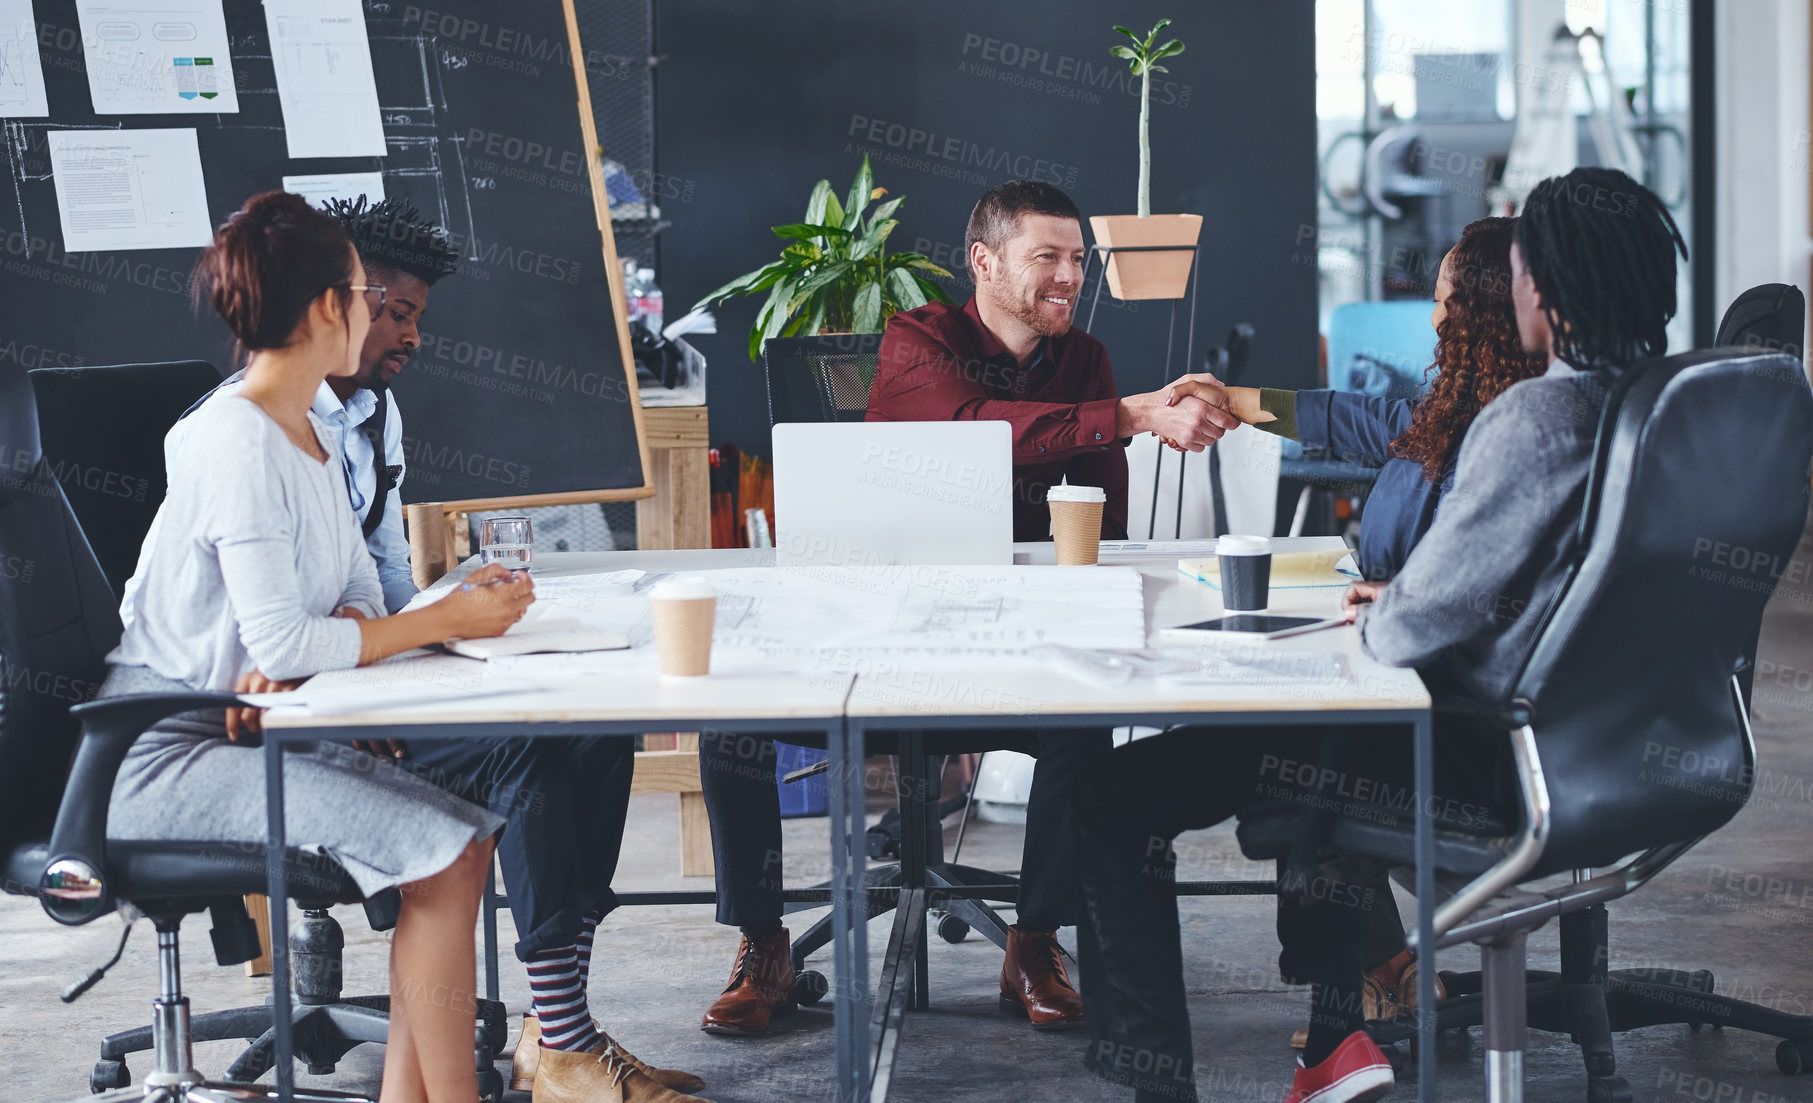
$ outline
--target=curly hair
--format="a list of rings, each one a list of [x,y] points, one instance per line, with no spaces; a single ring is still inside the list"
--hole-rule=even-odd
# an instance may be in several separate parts
[[[417,209],[406,201],[393,197],[373,203],[363,194],[355,200],[329,199],[321,208],[338,220],[365,264],[415,276],[431,287],[440,279],[457,271],[459,257],[444,231],[423,219]]]
[[[1493,216],[1468,224],[1445,262],[1451,286],[1445,317],[1438,328],[1434,364],[1427,370],[1434,378],[1416,406],[1410,427],[1389,446],[1390,455],[1420,463],[1429,482],[1441,484],[1465,434],[1480,410],[1517,382],[1542,374],[1547,366],[1543,358],[1523,351],[1512,298],[1509,254],[1517,219]]]

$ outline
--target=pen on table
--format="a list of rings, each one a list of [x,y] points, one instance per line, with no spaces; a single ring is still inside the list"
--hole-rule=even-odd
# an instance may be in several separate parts
[[[506,578],[495,578],[478,582],[463,582],[459,588],[464,591],[469,591],[476,588],[506,584],[518,581],[526,572],[518,570],[512,570]]]

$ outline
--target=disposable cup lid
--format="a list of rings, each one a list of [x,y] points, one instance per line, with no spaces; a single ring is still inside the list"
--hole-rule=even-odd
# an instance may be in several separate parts
[[[651,590],[651,598],[659,600],[683,600],[711,598],[717,596],[715,589],[707,578],[695,575],[669,578],[656,583]]]
[[[1216,550],[1217,555],[1256,555],[1269,554],[1273,551],[1271,538],[1262,536],[1250,535],[1224,535],[1217,539]]]
[[[1105,489],[1097,487],[1064,484],[1048,488],[1047,502],[1104,503],[1106,499]]]

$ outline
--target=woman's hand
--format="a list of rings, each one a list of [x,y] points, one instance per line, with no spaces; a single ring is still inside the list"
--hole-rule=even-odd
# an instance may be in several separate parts
[[[1343,618],[1349,623],[1355,622],[1362,606],[1372,603],[1386,590],[1387,582],[1361,582],[1351,583],[1342,598],[1341,611]]]
[[[472,573],[446,597],[430,606],[440,612],[448,638],[480,638],[498,636],[522,619],[528,606],[534,601],[533,582],[527,572],[512,572],[496,564],[489,564]]]
[[[262,731],[261,717],[263,710],[255,707],[231,707],[226,710],[225,720],[227,738],[232,742],[238,743],[242,732],[248,735]],[[301,684],[301,680],[279,681],[267,677],[256,669],[239,678],[234,690],[235,694],[252,694],[293,690]]]

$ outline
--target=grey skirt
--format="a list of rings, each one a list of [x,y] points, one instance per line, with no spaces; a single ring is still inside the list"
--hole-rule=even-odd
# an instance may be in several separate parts
[[[365,895],[427,878],[451,865],[472,841],[496,834],[506,821],[493,813],[348,745],[325,742],[289,744],[283,767],[286,844],[325,855],[344,868]],[[227,742],[222,711],[184,713],[159,723],[135,740],[115,781],[109,809],[109,838],[240,843],[255,849],[268,837],[263,749]],[[101,698],[136,693],[190,691],[189,687],[140,666],[114,666],[99,692]]]

